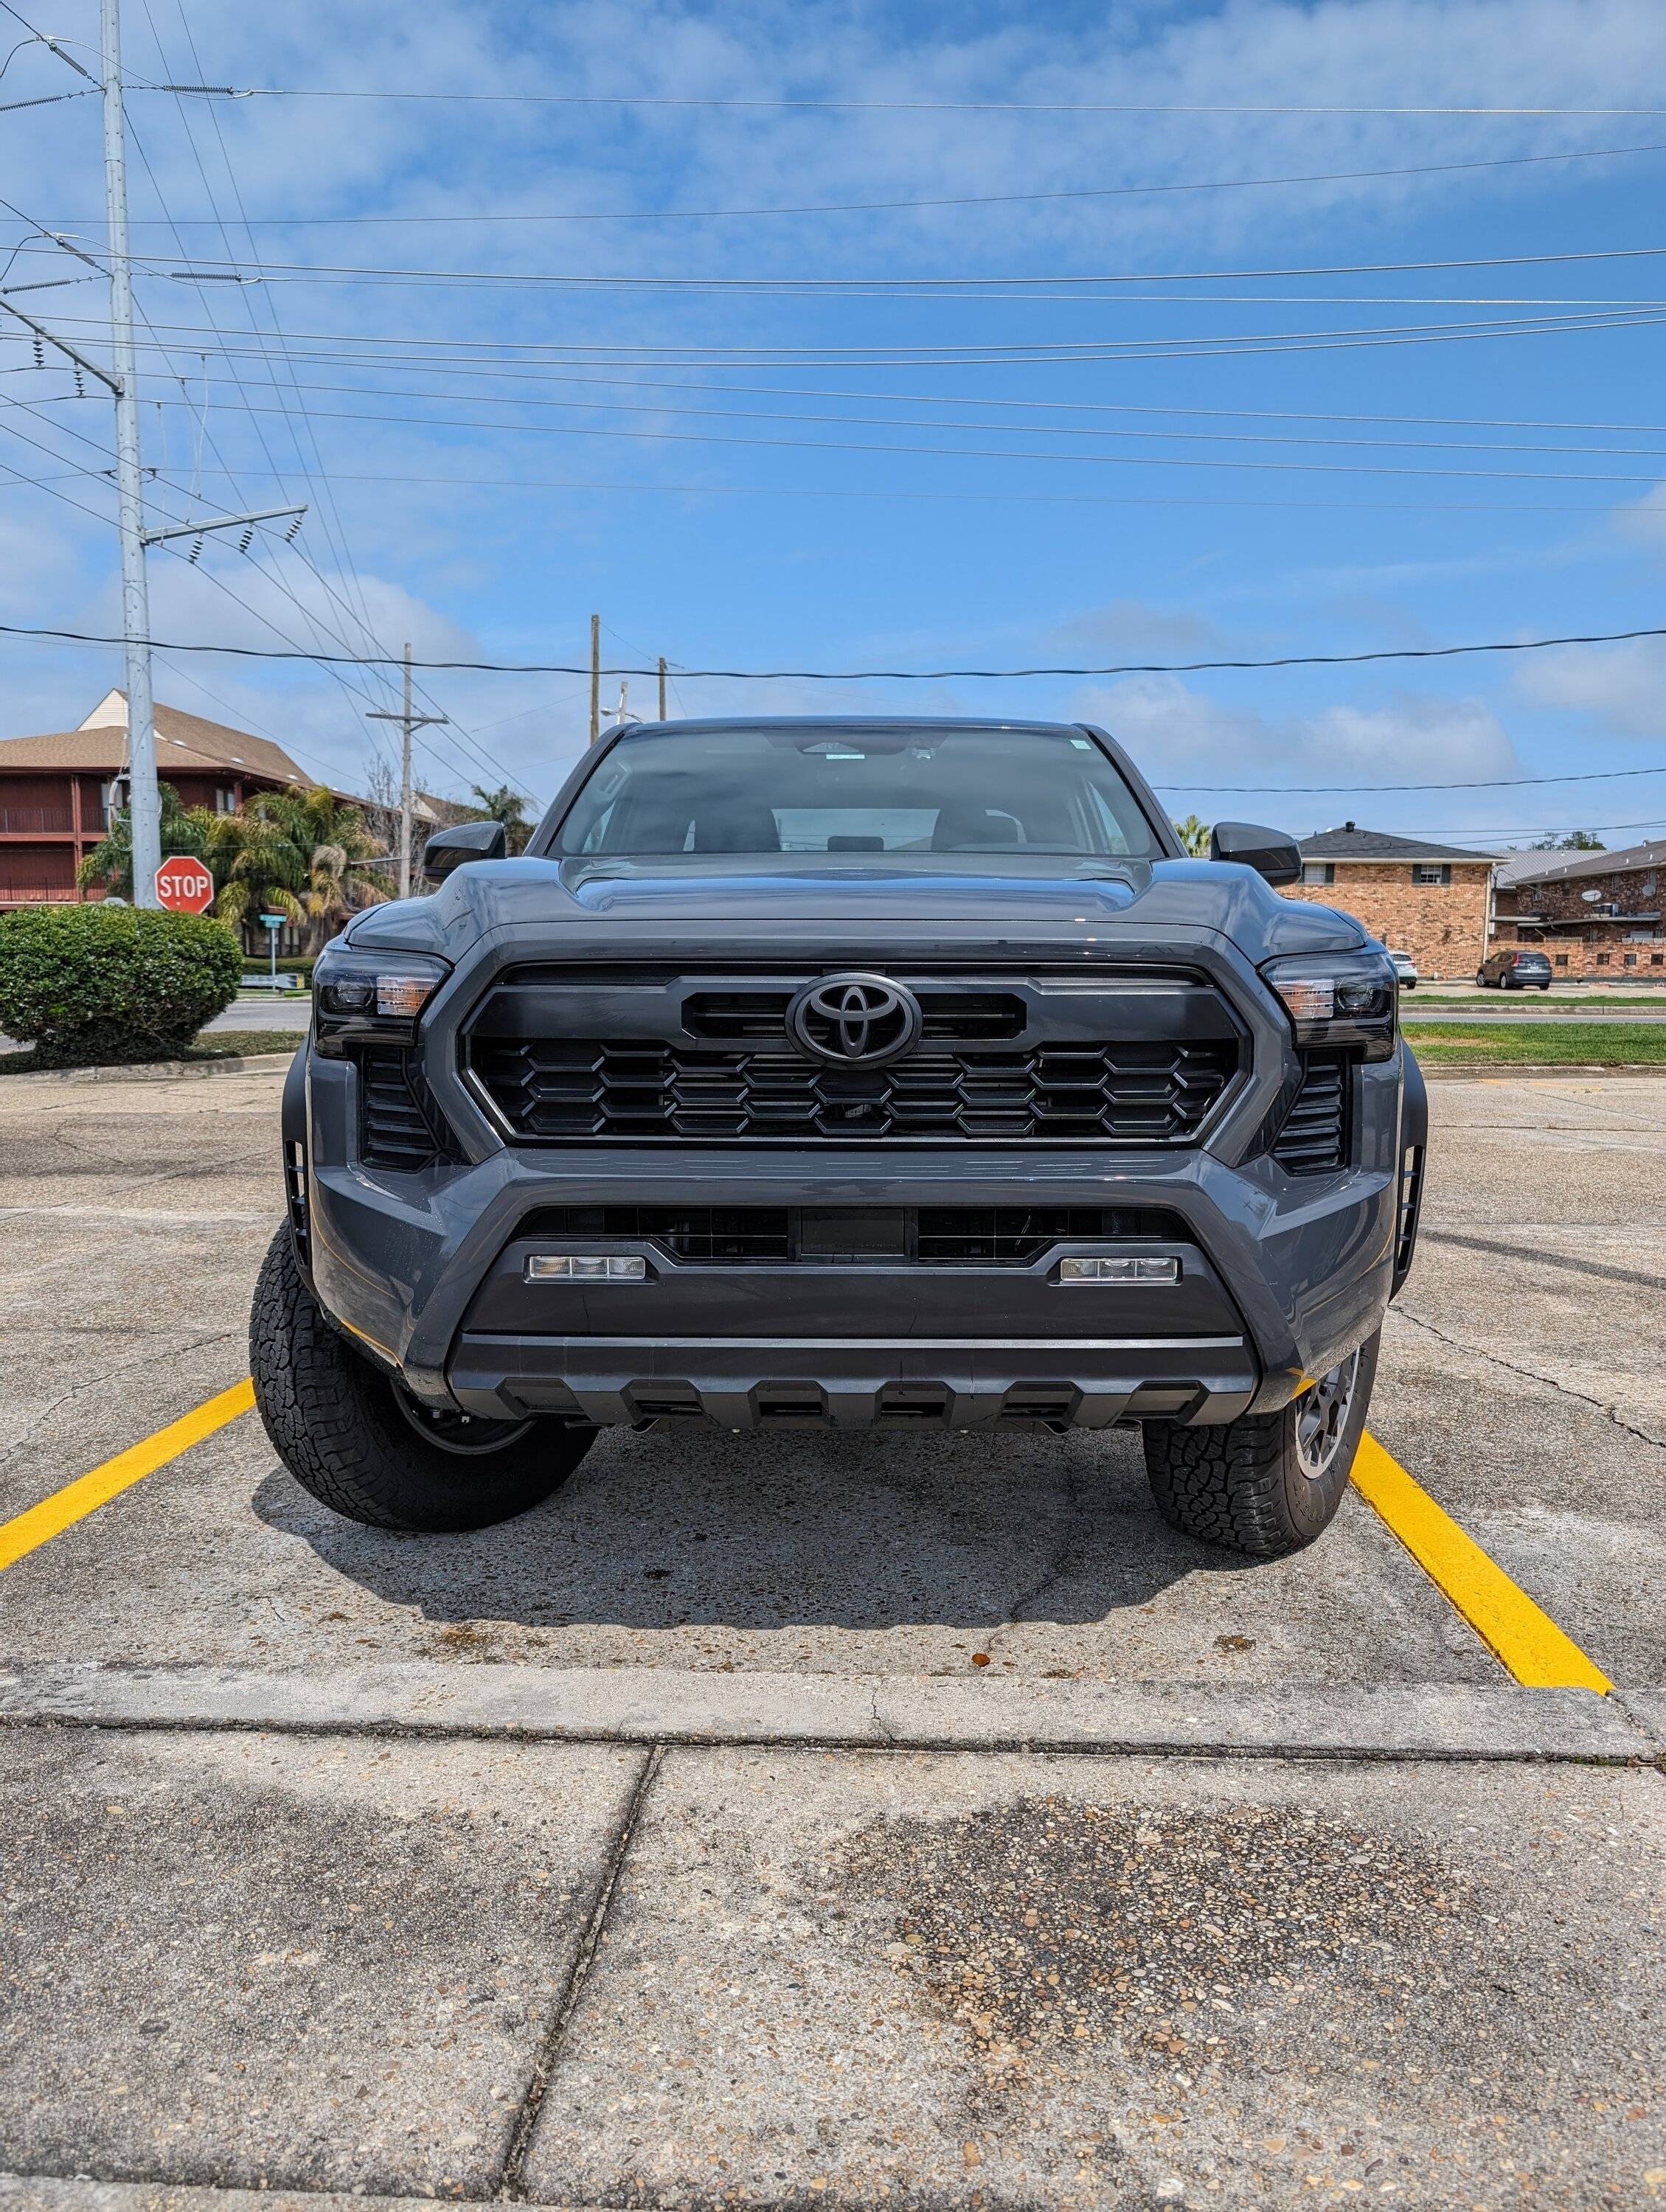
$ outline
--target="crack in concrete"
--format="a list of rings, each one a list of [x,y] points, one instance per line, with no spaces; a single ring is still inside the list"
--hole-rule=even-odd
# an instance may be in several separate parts
[[[1441,1329],[1438,1326],[1397,1304],[1390,1309],[1390,1317],[1425,1331],[1441,1343],[1468,1356],[1495,1364],[1525,1379],[1529,1379],[1596,1410],[1622,1431],[1657,1449],[1666,1451],[1666,1438],[1657,1437],[1625,1419],[1615,1407],[1596,1396],[1577,1389],[1556,1377],[1514,1361],[1480,1346],[1467,1343]]]
[[[242,1332],[232,1329],[200,1335],[158,1355],[148,1349],[108,1369],[84,1379],[44,1407],[21,1432],[0,1449],[0,1468],[8,1467],[17,1454],[37,1437],[44,1425],[58,1412],[90,1390],[98,1389],[134,1367],[152,1361],[164,1362],[179,1358],[204,1346],[232,1340]]]
[[[646,1755],[609,1854],[589,1919],[575,1955],[574,1963],[542,2042],[518,2111],[494,2196],[499,2200],[526,2203],[523,2170],[561,2043],[578,2003],[601,1940],[643,1805],[665,1756],[665,1745],[656,1742]]]
[[[1031,1588],[1019,1593],[1007,1606],[1006,1618],[988,1640],[992,1650],[1010,1628],[1023,1623],[1026,1613],[1046,1595],[1066,1575],[1079,1541],[1091,1529],[1091,1515],[1079,1493],[1068,1449],[1061,1454],[1061,1475],[1068,1510],[1065,1528],[1042,1571]]]

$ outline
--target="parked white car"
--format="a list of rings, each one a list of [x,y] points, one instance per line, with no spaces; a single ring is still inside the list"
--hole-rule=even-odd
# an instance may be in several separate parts
[[[1394,968],[1401,989],[1410,990],[1416,988],[1419,979],[1419,971],[1411,956],[1404,951],[1389,948],[1388,957]]]

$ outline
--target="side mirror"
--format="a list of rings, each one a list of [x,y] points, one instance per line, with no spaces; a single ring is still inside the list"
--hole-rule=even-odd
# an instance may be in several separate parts
[[[504,824],[496,821],[468,822],[435,832],[428,840],[423,860],[423,874],[430,880],[439,881],[465,862],[502,859],[507,855],[507,831]]]
[[[1212,830],[1210,856],[1213,860],[1231,862],[1251,867],[1273,885],[1299,882],[1304,866],[1297,843],[1283,833],[1263,826],[1236,822],[1217,823]]]

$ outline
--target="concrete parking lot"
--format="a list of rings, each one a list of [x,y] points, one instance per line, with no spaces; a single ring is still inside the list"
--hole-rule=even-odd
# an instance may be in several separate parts
[[[252,1414],[234,1419],[0,1572],[0,1823],[9,1875],[0,2064],[0,2203],[118,2212],[382,2196],[681,2206],[1388,2203],[1626,2208],[1666,2201],[1666,1079],[1578,1077],[1432,1083],[1432,1184],[1420,1266],[1387,1330],[1372,1432],[1614,1686],[1524,1688],[1363,1496],[1305,1556],[1250,1567],[1176,1536],[1150,1505],[1135,1437],[605,1436],[564,1492],[508,1528],[436,1540],[360,1530],[316,1507],[279,1468]],[[250,1283],[279,1216],[274,1066],[248,1073],[0,1081],[0,1522],[240,1382]]]

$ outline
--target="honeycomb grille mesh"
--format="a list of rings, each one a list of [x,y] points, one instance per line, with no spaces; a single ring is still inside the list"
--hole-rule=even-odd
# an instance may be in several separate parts
[[[1192,1139],[1237,1071],[1238,1046],[1230,1039],[1045,1045],[1022,1051],[924,1049],[877,1070],[817,1065],[787,1050],[691,1050],[652,1042],[476,1037],[471,1047],[473,1069],[510,1129],[523,1140],[553,1143],[643,1139],[708,1142],[1012,1141],[1039,1140],[1175,1144]]]

